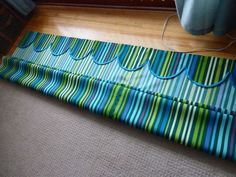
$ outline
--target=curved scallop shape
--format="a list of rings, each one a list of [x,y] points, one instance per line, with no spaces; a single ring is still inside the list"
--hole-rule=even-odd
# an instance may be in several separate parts
[[[36,32],[27,32],[22,39],[18,45],[18,47],[22,48],[26,48],[30,46],[34,41],[38,33]]]
[[[193,83],[198,86],[200,87],[207,88],[211,88],[216,87],[220,85],[226,81],[231,74],[229,72],[226,74],[225,75],[220,81],[210,85],[205,85],[201,83],[195,82],[197,81],[192,80],[192,78],[190,78],[188,74],[186,74],[188,79]]]
[[[105,65],[117,59],[117,62],[122,69],[129,71],[135,71],[142,68],[146,64],[148,63],[148,68],[151,74],[160,79],[170,79],[176,77],[185,71],[188,79],[198,86],[208,88],[218,86],[230,77],[233,85],[236,86],[236,62],[233,60],[228,60],[220,58],[195,55],[191,54],[168,51],[158,50],[154,49],[128,45],[82,39],[72,38],[39,33],[37,32],[27,32],[17,47],[22,48],[27,48],[33,43],[35,52],[40,52],[50,47],[52,54],[56,56],[61,55],[70,50],[70,55],[72,59],[79,60],[84,58],[91,54],[93,60],[96,64]]]
[[[187,75],[189,79],[199,86],[206,87],[213,87],[218,85],[225,81],[233,70],[234,61],[232,60],[221,59],[214,57],[213,57],[194,55],[194,57],[191,62],[188,69]]]
[[[123,45],[122,47],[122,51],[118,58],[118,62],[122,68],[128,71],[135,71],[141,68],[148,62],[148,58],[152,55],[153,51],[154,50],[150,48],[138,47],[140,46]]]
[[[152,56],[149,61],[149,69],[152,74],[157,77],[163,79],[169,79],[173,78],[177,76],[185,70],[188,64],[191,57],[191,55],[189,54],[182,53],[176,52],[159,50],[155,50]]]
[[[119,44],[107,42],[102,42],[96,41],[93,46],[93,54],[92,54],[94,62],[98,64],[103,64],[101,65],[107,64],[111,62],[117,58],[120,54],[122,51],[122,44]]]
[[[92,50],[93,43],[95,42],[95,41],[83,39],[78,39],[74,38],[72,41],[70,51],[70,55],[72,58],[72,59],[76,60],[80,60],[86,57],[91,54]]]
[[[67,49],[69,49],[73,39],[71,38],[66,37],[62,36],[56,36],[54,41],[51,46],[51,50],[53,55],[58,56],[63,54],[69,50]]]
[[[51,46],[52,42],[54,42],[55,36],[56,35],[46,34],[38,33],[35,38],[34,43],[34,49],[36,52],[40,52],[45,50]]]

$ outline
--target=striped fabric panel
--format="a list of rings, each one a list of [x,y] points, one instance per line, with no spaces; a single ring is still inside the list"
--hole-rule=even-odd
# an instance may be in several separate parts
[[[191,79],[198,83],[205,85],[212,85],[217,83],[223,80],[223,79],[228,73],[233,71],[234,61],[232,60],[225,60],[223,59],[219,60],[219,59],[215,57],[211,57],[199,56],[196,55],[192,61],[192,62],[189,68],[189,72],[188,73]]]
[[[113,61],[115,59],[119,56],[122,51],[122,44],[111,43],[107,42],[102,42],[96,41],[93,46],[93,52],[92,57],[93,55],[93,60],[98,64],[106,64]]]
[[[71,38],[31,32],[26,34],[15,51],[11,59],[4,59],[0,71],[0,76],[10,80],[43,92],[47,95],[51,95],[75,105],[86,108],[96,113],[102,114],[125,123],[133,127],[139,128],[152,133],[160,135],[185,145],[191,146],[223,158],[236,159],[236,83],[236,62],[232,60],[159,50],[149,48],[81,39]]]
[[[55,69],[15,58],[9,59],[5,58],[0,68],[0,75],[1,77],[18,83],[42,92],[47,95],[51,95],[74,105],[88,109],[96,113],[102,114],[111,118],[125,123],[133,127],[139,128],[154,134],[160,135],[185,145],[190,146],[220,157],[236,160],[236,113],[229,114],[213,108],[197,104],[193,104],[181,99],[174,99],[163,95],[150,92],[146,92],[129,86],[99,79],[79,74],[75,74]]]
[[[169,51],[155,50],[154,54],[152,58],[150,58],[150,66],[149,64],[150,69],[155,76],[163,78],[170,78],[174,77],[180,73],[187,67],[189,62],[190,62],[191,55],[189,54],[174,52]]]

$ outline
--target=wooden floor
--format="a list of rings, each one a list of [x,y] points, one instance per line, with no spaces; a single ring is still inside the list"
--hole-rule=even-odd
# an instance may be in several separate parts
[[[76,7],[54,6],[41,5],[37,7],[33,15],[19,38],[14,46],[11,50],[10,53],[14,51],[17,43],[25,31],[35,31],[82,38],[130,44],[162,49],[168,49],[163,44],[161,40],[161,34],[164,22],[168,16],[176,12],[159,11],[127,10],[112,9],[92,8]],[[230,40],[226,37],[215,37],[211,34],[203,36],[193,36],[185,32],[181,27],[177,17],[173,17],[170,21],[166,31],[165,40],[168,45],[179,50],[193,50],[200,47],[217,48],[225,46]],[[232,47],[222,52],[202,52],[199,54],[218,56],[228,58],[236,59],[236,43]],[[236,36],[236,32],[232,35]]]

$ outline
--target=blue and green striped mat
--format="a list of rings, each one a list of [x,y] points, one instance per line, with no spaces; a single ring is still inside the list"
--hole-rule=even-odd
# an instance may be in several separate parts
[[[28,32],[21,41],[12,56],[3,58],[0,73],[1,77],[42,92],[47,95],[53,96],[72,104],[109,117],[129,125],[186,145],[199,149],[222,158],[227,158],[236,161],[236,61],[209,56],[202,56],[191,54],[166,51],[130,45],[73,38],[35,32]]]

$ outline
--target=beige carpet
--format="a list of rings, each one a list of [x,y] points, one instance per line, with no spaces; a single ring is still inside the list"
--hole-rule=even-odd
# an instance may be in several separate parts
[[[37,92],[6,81],[0,80],[0,177],[69,177],[76,176],[87,177],[100,176],[104,177],[109,176],[119,177],[124,176],[138,176],[142,177],[153,176],[218,176],[234,176],[236,173],[236,164],[230,161],[226,160],[217,159],[213,156],[168,141],[162,138],[148,134],[144,132],[130,128],[124,125],[66,104],[55,99],[43,95]]]

